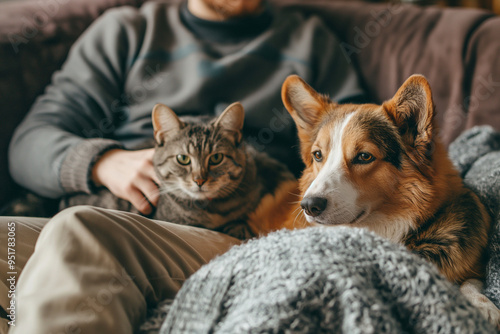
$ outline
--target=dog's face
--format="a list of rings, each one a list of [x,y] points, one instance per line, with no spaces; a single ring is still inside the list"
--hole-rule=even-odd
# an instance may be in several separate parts
[[[429,173],[431,159],[432,123],[434,111],[429,87],[425,78],[418,76],[411,77],[400,89],[393,99],[381,105],[339,105],[316,92],[297,76],[290,76],[284,83],[282,93],[284,104],[292,116],[297,126],[301,143],[301,152],[306,168],[300,181],[303,198],[301,204],[308,222],[330,225],[346,224],[356,226],[364,226],[364,222],[392,218],[405,221],[404,215],[398,215],[401,210],[401,204],[397,197],[418,197],[417,191],[429,191],[425,173]]]

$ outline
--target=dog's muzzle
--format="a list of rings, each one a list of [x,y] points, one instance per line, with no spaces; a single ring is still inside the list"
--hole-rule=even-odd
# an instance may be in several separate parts
[[[316,217],[320,215],[326,209],[327,205],[327,199],[319,197],[306,197],[308,198],[304,198],[301,202],[301,206],[303,210],[307,213],[306,214],[312,217]]]

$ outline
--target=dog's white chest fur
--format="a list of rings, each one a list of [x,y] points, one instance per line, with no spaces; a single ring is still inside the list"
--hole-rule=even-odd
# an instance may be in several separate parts
[[[395,243],[401,243],[402,239],[407,235],[414,226],[414,222],[409,218],[400,217],[398,218],[390,218],[382,214],[376,213],[368,216],[365,220],[361,222],[359,227],[367,228],[368,230],[372,231],[378,235]]]

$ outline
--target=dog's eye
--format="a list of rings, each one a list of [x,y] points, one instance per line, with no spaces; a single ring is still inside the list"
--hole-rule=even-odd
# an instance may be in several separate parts
[[[189,165],[191,161],[189,156],[183,155],[177,155],[177,157],[176,157],[179,164],[184,165]]]
[[[322,153],[319,149],[318,151],[314,151],[313,154],[314,159],[318,162],[321,162],[323,159]]]
[[[355,157],[355,158],[353,162],[355,163],[362,164],[367,164],[373,162],[375,159],[376,158],[372,155],[368,153],[364,152],[360,153]]]

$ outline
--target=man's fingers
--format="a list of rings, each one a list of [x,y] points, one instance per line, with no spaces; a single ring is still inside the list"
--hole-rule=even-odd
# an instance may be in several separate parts
[[[158,203],[160,193],[159,192],[158,186],[150,179],[146,177],[137,180],[136,186],[144,195],[150,203],[156,207]]]
[[[157,176],[152,163],[151,162],[151,166],[145,169],[144,172],[145,176],[146,176],[152,180],[158,185],[160,184],[160,182],[158,176]]]
[[[148,215],[152,213],[152,208],[148,201],[140,190],[136,188],[137,189],[135,189],[129,193],[129,200],[136,209],[140,212],[145,215]]]
[[[95,166],[96,173],[100,176],[95,178],[94,182],[105,186],[114,194],[119,197],[129,201],[138,211],[145,215],[151,214],[158,202],[159,194],[158,186],[154,182],[160,183],[154,170],[152,159],[154,155],[155,149],[146,149],[137,151],[114,150],[100,158],[100,163]],[[100,166],[99,170],[96,166]]]
[[[150,149],[146,149],[142,150],[148,159],[152,160],[153,154],[154,156],[155,148],[148,148]]]
[[[147,149],[143,151],[145,155],[146,159],[146,163],[143,167],[142,169],[142,173],[158,184],[160,184],[160,182],[158,178],[154,169],[152,160],[155,150],[156,149]]]

